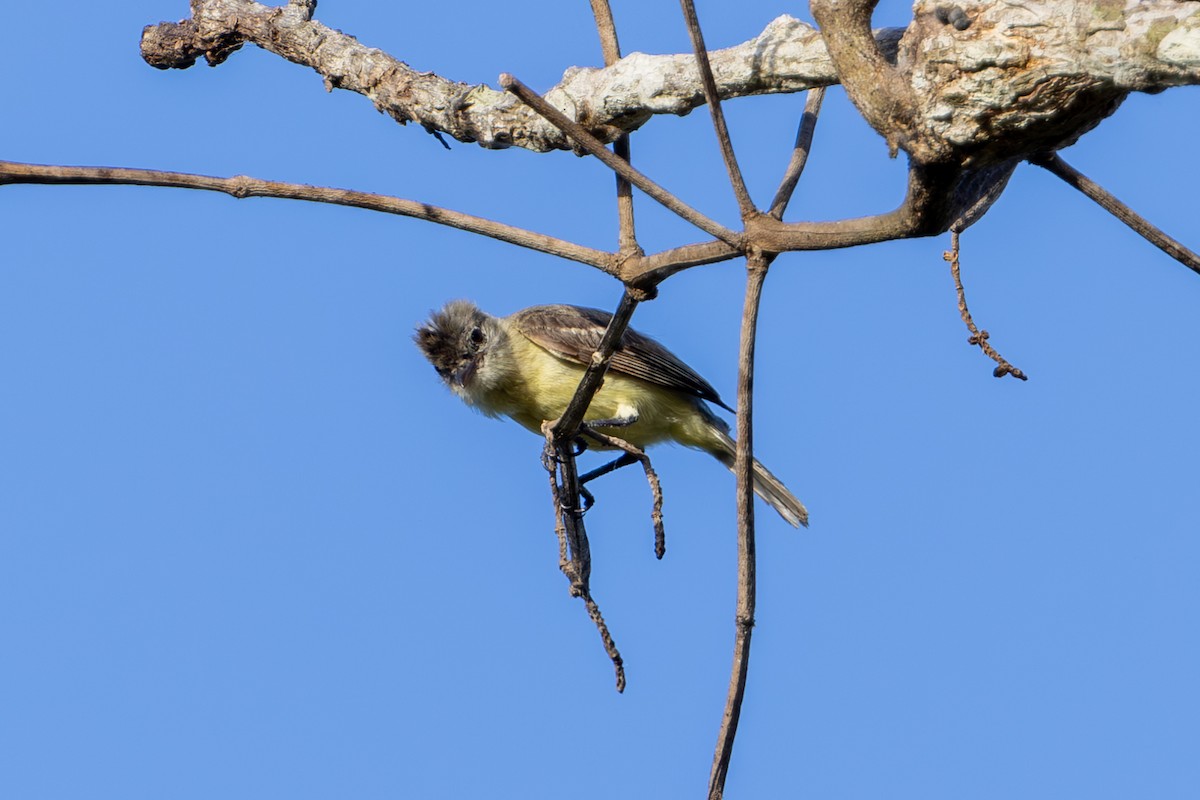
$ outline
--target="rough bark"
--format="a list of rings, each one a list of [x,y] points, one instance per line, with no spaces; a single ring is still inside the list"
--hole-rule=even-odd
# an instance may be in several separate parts
[[[944,158],[951,151],[966,158],[965,167],[997,163],[1017,155],[1066,145],[1108,115],[1129,91],[1158,91],[1171,86],[1200,83],[1200,3],[1193,0],[1027,0],[1021,3],[992,0],[952,3],[918,0],[909,28],[878,30],[872,35],[883,60],[894,63],[898,84],[905,87],[914,130]],[[459,82],[416,68],[311,19],[313,5],[302,1],[275,8],[248,0],[192,0],[192,18],[146,27],[141,50],[147,62],[159,68],[187,68],[203,57],[216,66],[247,41],[318,72],[328,86],[360,92],[391,117],[490,148],[518,146],[541,152],[572,147],[565,134],[504,92]],[[634,53],[605,68],[571,67],[545,97],[559,109],[607,143],[658,114],[686,114],[705,101],[693,54],[657,55]],[[839,82],[839,69],[816,28],[785,15],[769,23],[760,35],[740,45],[710,53],[720,98],[795,92]],[[822,4],[838,12],[853,3],[828,0]]]

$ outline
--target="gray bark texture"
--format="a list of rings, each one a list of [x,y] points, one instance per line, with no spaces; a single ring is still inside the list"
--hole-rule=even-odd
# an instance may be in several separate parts
[[[786,15],[773,20],[755,39],[710,54],[720,98],[799,91],[840,82],[879,132],[919,163],[950,163],[972,170],[1069,144],[1113,111],[1129,91],[1157,92],[1170,87],[1200,83],[1200,1],[1185,0],[916,0],[910,26],[869,32],[871,1],[813,0],[813,11],[826,33]],[[562,132],[507,93],[422,71],[311,18],[314,4],[297,0],[276,8],[247,0],[191,0],[192,16],[184,21],[146,26],[142,41],[142,57],[156,68],[187,68],[201,57],[216,66],[247,41],[320,73],[328,87],[359,92],[394,119],[489,148],[521,147],[539,152],[572,147]],[[686,114],[705,101],[693,54],[654,55],[633,53],[606,68],[570,67],[544,97],[605,143],[639,127],[656,114]],[[866,59],[858,58],[867,42],[844,21],[858,19],[874,42]],[[880,64],[891,68],[881,80]]]

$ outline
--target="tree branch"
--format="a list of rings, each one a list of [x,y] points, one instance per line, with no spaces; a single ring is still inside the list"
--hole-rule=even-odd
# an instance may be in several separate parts
[[[1200,256],[1139,215],[1098,184],[1073,168],[1055,153],[1028,159],[1034,164],[1045,169],[1080,191],[1148,241],[1191,270],[1200,275]]]
[[[763,285],[772,258],[756,251],[747,257],[747,280],[740,340],[737,403],[735,464],[738,529],[738,583],[736,607],[734,653],[726,705],[719,731],[709,783],[709,800],[721,800],[736,734],[748,676],[749,660],[756,601],[756,559],[753,478],[753,384],[757,320]]]
[[[619,230],[619,252],[623,255],[641,255],[643,252],[636,240],[632,186],[628,180],[617,173],[615,177],[617,199]],[[602,47],[603,55],[606,66],[610,66],[620,60],[620,47],[614,20],[608,0],[590,0]],[[616,156],[628,163],[631,159],[629,133],[623,133],[613,142],[613,151]]]
[[[381,111],[402,124],[415,122],[428,129],[488,148],[522,147],[539,152],[572,147],[564,133],[507,95],[486,86],[459,82],[410,67],[402,61],[310,18],[301,6],[272,7],[248,0],[192,0],[193,17],[180,22],[148,25],[143,32],[141,51],[146,62],[159,69],[190,68],[203,56],[212,66],[221,63],[247,41],[320,74],[328,89],[339,88],[363,94]],[[604,69],[573,68],[544,96],[605,142],[636,129],[657,114],[684,115],[705,102],[693,54],[655,55],[635,53]],[[757,37],[734,47],[711,52],[719,95],[724,99],[751,95],[795,92],[838,82],[818,31],[786,14],[769,23]],[[893,53],[902,29],[879,31],[881,47]]]
[[[193,174],[131,168],[42,165],[0,161],[0,186],[18,184],[135,185],[196,189],[225,193],[235,198],[266,197],[336,204],[420,219],[459,229],[592,266],[614,276],[619,272],[619,260],[616,255],[487,219],[401,198],[351,190],[272,181],[243,176],[225,178]]]
[[[825,93],[825,87],[819,87],[809,91],[797,133],[791,158],[767,214],[777,220],[781,220],[806,165],[811,146],[817,120]]]
[[[500,79],[501,85],[561,129],[581,147],[662,205],[702,230],[735,247],[739,246],[741,239],[739,235],[699,212],[653,181],[605,148],[602,142],[594,137],[582,127],[568,118],[510,74],[501,74]]]
[[[680,0],[700,75],[706,102],[708,106],[722,156],[741,216],[743,220],[755,213],[756,209],[750,197],[734,152],[708,53],[695,9],[693,0]]]

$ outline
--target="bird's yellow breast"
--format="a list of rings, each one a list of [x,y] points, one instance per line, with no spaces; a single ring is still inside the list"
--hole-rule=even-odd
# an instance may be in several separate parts
[[[585,420],[617,419],[637,416],[637,421],[629,426],[598,429],[642,448],[664,440],[672,440],[687,446],[710,450],[712,435],[709,430],[711,414],[699,399],[669,388],[610,370],[585,415]],[[556,419],[562,414],[573,396],[585,371],[581,365],[558,357],[534,343],[516,331],[512,331],[509,339],[519,371],[489,394],[487,410],[508,416],[535,433],[540,433],[544,421]]]

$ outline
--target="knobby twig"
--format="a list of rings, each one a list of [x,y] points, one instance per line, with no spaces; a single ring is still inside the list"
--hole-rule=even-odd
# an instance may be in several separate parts
[[[727,172],[741,216],[743,220],[755,213],[755,208],[751,199],[733,149],[709,57],[697,16],[693,0],[681,0],[681,5],[693,48],[706,100]]]
[[[590,594],[590,548],[579,502],[582,486],[576,469],[575,454],[572,445],[593,396],[600,386],[612,355],[616,350],[643,293],[627,288],[572,399],[558,420],[548,421],[542,425],[546,440],[544,462],[551,473],[551,484],[556,516],[556,531],[560,544],[560,567],[570,582],[572,595],[584,598],[590,616],[597,625],[606,651],[613,662],[617,675],[617,691],[622,692],[625,685],[623,662],[597,606]]]
[[[652,495],[652,507],[651,516],[655,537],[655,556],[660,560],[664,557],[666,548],[662,510],[663,502],[663,495],[660,481],[648,455],[641,449],[620,438],[585,428],[582,432],[585,437],[592,439],[608,447],[621,450],[636,462],[641,464]],[[585,478],[590,479],[610,471],[602,467],[589,473]],[[613,468],[621,462],[613,462]]]
[[[756,558],[753,493],[753,384],[757,320],[763,285],[772,257],[760,253],[751,253],[747,259],[747,282],[740,337],[737,400],[735,465],[738,527],[738,580],[733,661],[726,704],[718,736],[709,783],[709,800],[722,798],[746,687],[756,600]]]
[[[573,453],[569,442],[564,443],[554,436],[551,422],[543,423],[543,433],[547,438],[542,460],[550,476],[550,486],[555,515],[555,530],[559,543],[559,566],[570,583],[570,594],[583,600],[588,612],[600,635],[604,648],[614,667],[617,692],[623,692],[626,682],[623,660],[598,606],[590,592],[590,549],[583,520],[583,512],[579,507],[579,482]]]
[[[959,256],[959,231],[951,231],[952,250],[944,253],[944,259],[950,263],[957,294],[957,304],[960,315],[971,334],[968,339],[969,344],[979,346],[982,351],[998,365],[993,372],[994,377],[1001,378],[1008,374],[1023,381],[1027,380],[1027,375],[1003,358],[988,342],[989,335],[986,330],[980,330],[974,322],[967,305],[964,288],[961,278]]]
[[[1032,163],[1049,171],[1080,191],[1151,243],[1196,273],[1200,274],[1200,256],[1139,215],[1102,187],[1069,165],[1056,152],[1029,159]]]
[[[13,184],[138,185],[196,189],[226,193],[235,198],[265,197],[337,204],[420,219],[478,234],[595,267],[616,276],[618,259],[612,254],[513,226],[427,204],[395,197],[351,190],[272,181],[243,176],[225,178],[186,173],[143,169],[87,166],[59,166],[0,161],[0,186]]]

